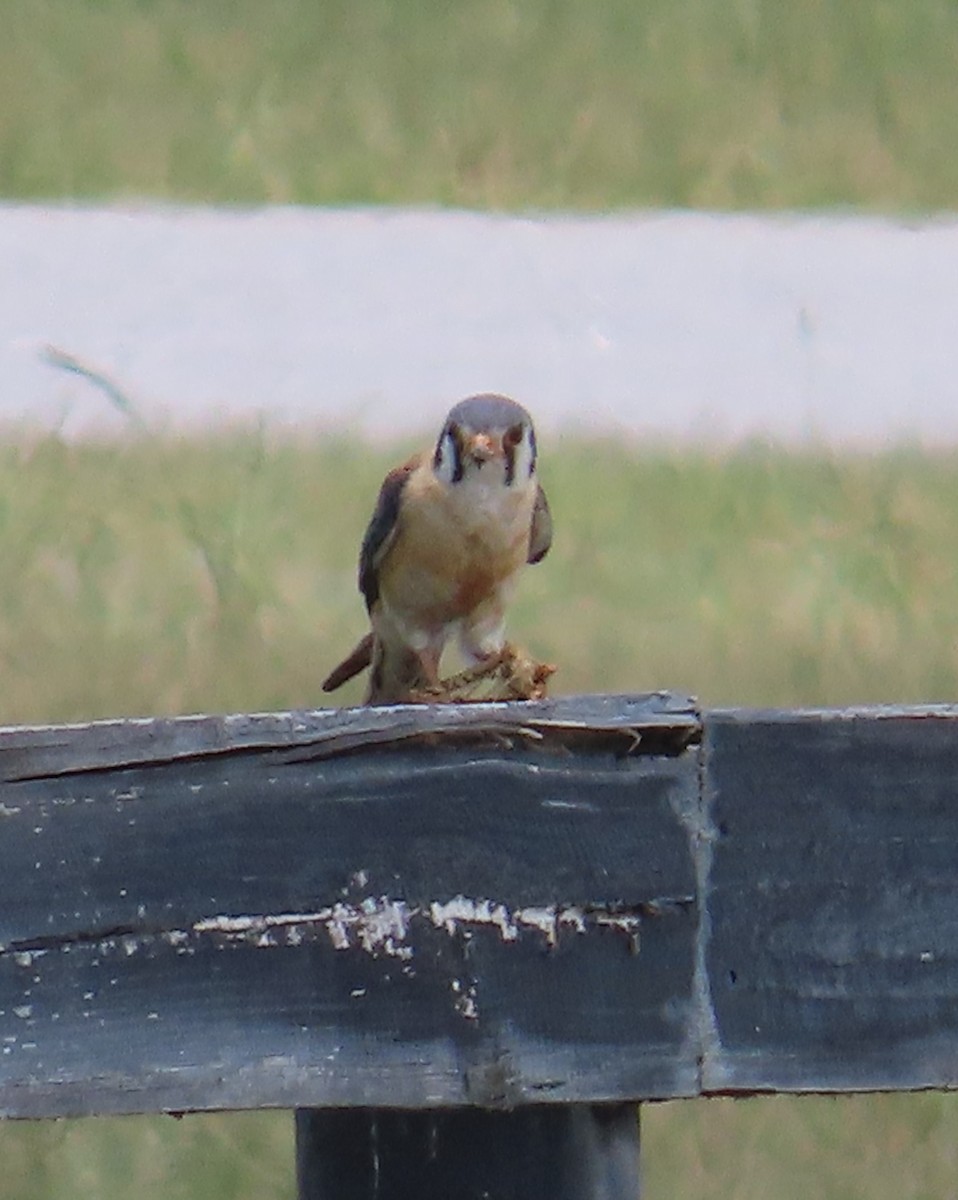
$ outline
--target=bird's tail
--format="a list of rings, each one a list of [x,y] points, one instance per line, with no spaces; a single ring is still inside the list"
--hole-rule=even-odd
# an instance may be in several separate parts
[[[370,631],[351,652],[323,681],[322,687],[325,692],[333,692],[367,667],[371,667],[365,705],[382,705],[408,702],[413,692],[426,686],[428,682],[425,676],[421,657],[409,648],[388,648]]]
[[[333,692],[371,664],[373,654],[374,636],[371,631],[364,637],[344,660],[336,667],[330,673],[323,682],[322,686],[323,692]]]

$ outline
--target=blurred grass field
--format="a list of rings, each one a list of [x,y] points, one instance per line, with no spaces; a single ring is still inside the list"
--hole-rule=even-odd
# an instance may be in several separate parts
[[[512,631],[540,657],[561,664],[556,686],[567,692],[670,689],[697,694],[706,704],[786,705],[958,699],[958,555],[958,450],[932,454],[904,447],[875,455],[779,450],[760,442],[711,454],[702,450],[638,450],[620,442],[559,439],[545,450],[544,472],[559,535],[545,565],[527,571],[512,610]],[[320,702],[317,682],[366,627],[356,583],[356,551],[383,475],[411,446],[373,449],[343,437],[284,440],[259,429],[199,437],[72,443],[52,433],[0,439],[0,659],[3,671],[0,722],[84,720],[107,716],[300,707]],[[361,692],[358,682],[340,698],[355,703]]]
[[[0,46],[0,194],[9,197],[149,197],[234,203],[409,203],[501,208],[618,208],[632,206],[771,208],[848,205],[909,211],[953,208],[958,191],[958,11],[953,0],[732,0],[720,5],[708,0],[473,0],[459,5],[420,0],[3,0]]]
[[[833,704],[889,700],[954,700],[958,694],[958,555],[958,450],[933,455],[902,447],[879,455],[788,454],[759,443],[717,453],[546,438],[542,466],[558,529],[553,553],[522,580],[510,629],[517,639],[559,666],[556,691],[687,689],[708,704]],[[410,448],[372,449],[343,438],[283,440],[260,428],[188,440],[144,437],[109,443],[65,443],[55,434],[9,430],[0,441],[0,722],[83,720],[102,716],[285,708],[319,703],[318,681],[364,627],[354,568],[358,542],[384,470]],[[831,1099],[787,1098],[646,1106],[645,1129],[646,1197],[745,1200],[768,1196],[915,1200],[954,1195],[958,1152],[958,1097],[927,1095]],[[291,1118],[286,1114],[249,1114],[0,1125],[0,1200],[251,1199],[294,1196]]]

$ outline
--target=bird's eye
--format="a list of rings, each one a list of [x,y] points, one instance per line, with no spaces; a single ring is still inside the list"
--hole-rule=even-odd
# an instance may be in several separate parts
[[[504,447],[516,447],[521,443],[523,436],[523,425],[517,424],[508,429],[503,438]]]

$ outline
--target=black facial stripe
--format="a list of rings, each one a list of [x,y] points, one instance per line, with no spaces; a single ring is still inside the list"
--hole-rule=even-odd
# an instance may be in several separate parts
[[[534,433],[530,424],[515,424],[505,431],[502,438],[502,445],[506,460],[506,472],[505,481],[508,486],[515,481],[517,449],[523,444],[527,430],[529,437],[530,459],[527,473],[530,478],[534,470],[534,460],[535,454]]]
[[[458,483],[463,479],[464,469],[462,449],[462,436],[459,426],[453,426],[450,431],[454,455],[454,468],[452,476],[452,481],[454,484]]]
[[[436,446],[433,458],[433,469],[438,470],[441,464],[444,444],[448,440],[452,447],[454,462],[453,461],[452,483],[459,483],[463,477],[463,466],[460,428],[453,424],[446,427],[441,434]]]

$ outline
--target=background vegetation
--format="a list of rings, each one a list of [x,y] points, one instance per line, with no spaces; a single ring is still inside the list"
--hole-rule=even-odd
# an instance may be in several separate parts
[[[902,447],[877,455],[784,452],[761,442],[714,454],[690,449],[639,452],[618,442],[559,439],[546,447],[543,470],[556,520],[557,540],[545,564],[527,572],[512,610],[512,628],[537,654],[561,666],[555,685],[562,691],[684,689],[711,705],[817,704],[954,699],[958,694],[958,554],[958,450],[931,454]],[[324,701],[317,683],[366,628],[356,581],[357,549],[385,469],[407,456],[411,447],[375,448],[345,438],[279,440],[258,428],[189,439],[143,436],[116,443],[66,442],[56,434],[9,431],[0,438],[0,723],[86,720],[105,716],[310,707]],[[359,702],[359,680],[334,699]]]
[[[958,695],[958,555],[958,451],[929,455],[902,448],[875,456],[785,453],[759,444],[721,453],[632,450],[614,443],[556,440],[543,446],[543,472],[559,531],[553,553],[523,579],[511,627],[516,639],[558,665],[561,691],[687,689],[709,704],[829,704],[889,700],[949,700]],[[312,706],[322,698],[317,683],[365,625],[355,581],[356,549],[382,473],[409,449],[373,450],[355,441],[277,441],[261,430],[224,432],[190,442],[145,436],[110,444],[66,444],[56,435],[9,430],[0,441],[0,722],[80,720],[103,716]],[[826,1200],[905,1200],[953,1195],[958,1155],[958,1098],[934,1095],[668,1104],[645,1109],[647,1197],[660,1198],[822,1197]],[[286,1114],[253,1114],[0,1125],[0,1200],[233,1199],[293,1196],[292,1119]]]
[[[467,0],[322,0],[3,0],[0,45],[0,192],[13,197],[146,196],[210,202],[405,203],[491,207],[600,209],[625,206],[951,208],[958,192],[958,11],[953,0],[601,0]]]
[[[0,196],[9,199],[153,199],[231,203],[408,203],[520,209],[685,206],[736,208],[836,206],[899,212],[955,208],[958,183],[958,8],[953,0],[640,0],[323,0],[4,0],[0,14]],[[958,670],[958,453],[899,449],[875,456],[783,453],[760,444],[721,454],[634,450],[598,441],[546,445],[544,467],[559,530],[554,553],[524,581],[512,624],[517,638],[560,665],[557,687],[569,691],[668,687],[697,693],[706,703],[801,704],[955,699]],[[0,435],[0,721],[82,720],[105,715],[289,707],[317,703],[317,682],[363,626],[354,580],[355,549],[384,466],[402,456],[344,441],[280,442],[261,431],[234,431],[191,442],[141,437],[114,444],[69,445],[55,435],[9,429]],[[958,1097],[787,1098],[645,1107],[647,1197],[903,1200],[953,1196],[958,1175]],[[0,1200],[240,1200],[293,1198],[291,1121],[287,1113],[0,1124]]]

